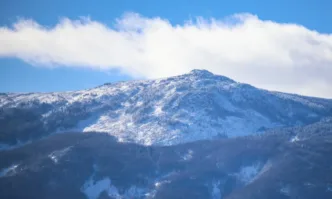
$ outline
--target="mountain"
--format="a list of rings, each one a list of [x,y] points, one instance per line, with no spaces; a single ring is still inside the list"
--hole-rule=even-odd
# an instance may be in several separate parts
[[[332,100],[316,98],[263,90],[202,70],[194,70],[187,74],[163,79],[121,82],[108,84],[82,91],[47,93],[0,93],[0,176],[0,198],[23,199],[132,199],[175,199],[179,198],[206,199],[316,199],[332,199],[332,174],[331,170],[332,158]]]
[[[169,146],[147,146],[130,143],[117,142],[117,139],[107,134],[95,133],[71,133],[57,134],[12,150],[0,151],[0,198],[23,199],[56,199],[60,198],[91,199],[129,199],[133,198],[160,199],[178,199],[182,198],[201,199],[293,199],[297,198],[306,199],[332,199],[332,174],[331,170],[332,160],[331,156],[332,148],[332,118],[326,118],[319,122],[301,127],[294,127],[270,130],[263,134],[224,139],[204,140]]]
[[[314,123],[332,114],[332,100],[308,97],[259,89],[247,84],[240,83],[223,76],[215,75],[205,70],[194,70],[187,74],[163,79],[134,81],[111,83],[87,90],[68,92],[40,93],[0,93],[0,145],[4,149],[20,146],[35,140],[47,137],[51,134],[70,131],[81,132],[103,132],[111,135],[121,142],[131,142],[146,145],[172,145],[201,140],[225,137],[229,138],[248,135],[258,134],[268,129],[284,127],[300,126]]]

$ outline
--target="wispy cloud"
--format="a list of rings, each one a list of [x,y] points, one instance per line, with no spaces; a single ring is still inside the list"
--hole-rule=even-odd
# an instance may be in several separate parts
[[[263,88],[332,98],[332,34],[323,34],[295,24],[284,24],[262,20],[252,14],[238,14],[222,19],[209,19],[199,18],[177,25],[173,25],[165,19],[157,18],[146,18],[134,13],[125,15],[116,21],[115,25],[111,27],[88,18],[77,20],[63,19],[55,27],[44,27],[31,20],[19,20],[10,27],[0,27],[0,57],[15,57],[32,64],[47,67],[60,65],[71,67],[87,67],[105,70],[116,68],[134,77],[145,78],[154,78],[163,77],[185,73],[194,68],[203,68],[222,75]]]

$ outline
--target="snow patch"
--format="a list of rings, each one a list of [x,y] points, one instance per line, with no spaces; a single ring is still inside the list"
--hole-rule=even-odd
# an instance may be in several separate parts
[[[123,195],[122,198],[127,199],[135,198],[139,198],[146,195],[147,191],[146,189],[135,186],[131,186]]]
[[[235,174],[240,181],[246,185],[249,184],[255,180],[260,172],[262,168],[262,164],[258,162],[259,163],[254,163],[254,164],[242,167],[241,167],[239,172]]]
[[[297,135],[293,137],[292,137],[290,141],[291,142],[293,143],[296,142],[300,141],[299,137]]]
[[[156,115],[157,116],[162,114],[163,113],[162,108],[162,106],[155,106],[154,115]]]
[[[16,172],[16,170],[19,165],[20,164],[15,164],[11,165],[11,166],[0,171],[0,177],[4,177],[8,175],[15,174]]]
[[[155,188],[159,188],[164,184],[170,183],[170,181],[168,180],[163,180],[161,181],[156,181],[154,184]]]
[[[156,179],[154,183],[154,187],[157,189],[161,187],[163,185],[172,182],[169,180],[167,180],[167,178],[177,174],[177,172],[176,171],[172,171],[170,172],[165,174]]]
[[[125,102],[124,104],[123,102],[123,106],[128,107],[131,105],[129,102]]]
[[[193,150],[189,149],[185,155],[181,157],[183,158],[182,159],[185,161],[188,161],[192,159],[194,151],[193,153]]]
[[[212,199],[220,199],[222,198],[221,191],[219,187],[220,185],[220,181],[216,181],[218,182],[213,182],[212,187],[212,192],[211,196],[212,194]]]
[[[267,118],[256,112],[247,110],[248,111],[244,111],[245,117],[241,117],[229,116],[222,120],[220,122],[226,131],[225,132],[228,137],[236,137],[249,135],[254,133],[258,130],[263,126],[270,128],[275,127],[280,125],[272,123],[271,123],[268,118]]]
[[[280,193],[284,194],[282,195],[290,196],[290,186],[288,185],[284,185],[286,186],[282,186],[280,190]]]
[[[66,155],[67,152],[71,150],[70,149],[73,147],[71,146],[69,147],[67,147],[63,149],[55,151],[48,155],[48,156],[54,163],[58,163],[58,162],[60,159],[61,158],[65,155]]]
[[[111,185],[111,181],[109,178],[105,178],[101,180],[94,182],[92,178],[92,177],[87,181],[86,181],[84,185],[81,187],[81,191],[86,195],[88,199],[98,199],[98,198],[103,191],[107,191],[107,192],[109,196],[117,198],[119,195],[118,189],[115,187]]]
[[[138,101],[136,104],[137,108],[138,107],[143,105],[143,102],[142,101]]]
[[[93,174],[84,184],[81,188],[81,192],[82,192],[86,195],[88,199],[98,199],[98,198],[102,192],[106,191],[107,195],[113,198],[118,199],[126,199],[139,198],[146,195],[147,193],[147,189],[141,188],[134,185],[131,186],[121,194],[119,190],[116,186],[112,185],[110,177],[106,177],[101,180],[94,182],[93,178]]]

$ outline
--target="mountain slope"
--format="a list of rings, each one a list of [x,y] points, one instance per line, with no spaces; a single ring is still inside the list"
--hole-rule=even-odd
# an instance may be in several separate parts
[[[119,143],[111,136],[98,133],[72,133],[60,134],[46,138],[16,149],[0,152],[0,198],[21,198],[30,199],[46,198],[50,199],[65,198],[110,199],[119,198],[128,199],[132,198],[163,199],[175,198],[242,199],[291,199],[295,198],[308,199],[332,199],[332,177],[331,168],[332,160],[331,156],[332,148],[332,119],[328,119],[308,126],[275,130],[261,135],[225,139],[198,141],[184,144],[168,146],[143,146],[131,143]],[[294,135],[300,139],[294,140]]]
[[[132,142],[148,145],[170,145],[204,139],[210,139],[216,137],[233,137],[247,135],[260,132],[271,128],[289,126],[298,126],[312,123],[332,114],[332,100],[315,98],[262,90],[249,85],[236,82],[226,77],[216,75],[204,70],[194,70],[187,74],[179,76],[156,80],[122,82],[111,84],[106,84],[93,89],[70,92],[16,94],[6,93],[0,95],[0,126],[2,126],[0,141],[3,146],[13,145],[42,137],[55,132],[76,131],[83,131],[106,132],[116,137],[119,141]]]

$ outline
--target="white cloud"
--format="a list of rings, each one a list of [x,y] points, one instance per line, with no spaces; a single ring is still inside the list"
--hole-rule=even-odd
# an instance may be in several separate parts
[[[203,68],[218,74],[224,75],[239,81],[249,83],[262,88],[332,98],[332,34],[323,34],[295,24],[284,24],[261,20],[255,16],[248,14],[239,14],[223,19],[206,19],[200,18],[177,25],[173,25],[165,19],[157,18],[146,18],[136,14],[128,14],[117,20],[114,26],[110,27],[96,21],[86,18],[74,21],[69,19],[63,19],[55,27],[44,27],[31,20],[19,20],[11,27],[0,27],[0,57],[15,57],[35,65],[47,67],[61,65],[72,67],[87,67],[105,70],[116,68],[127,74],[137,78],[152,78],[163,77],[185,73],[196,68]]]

